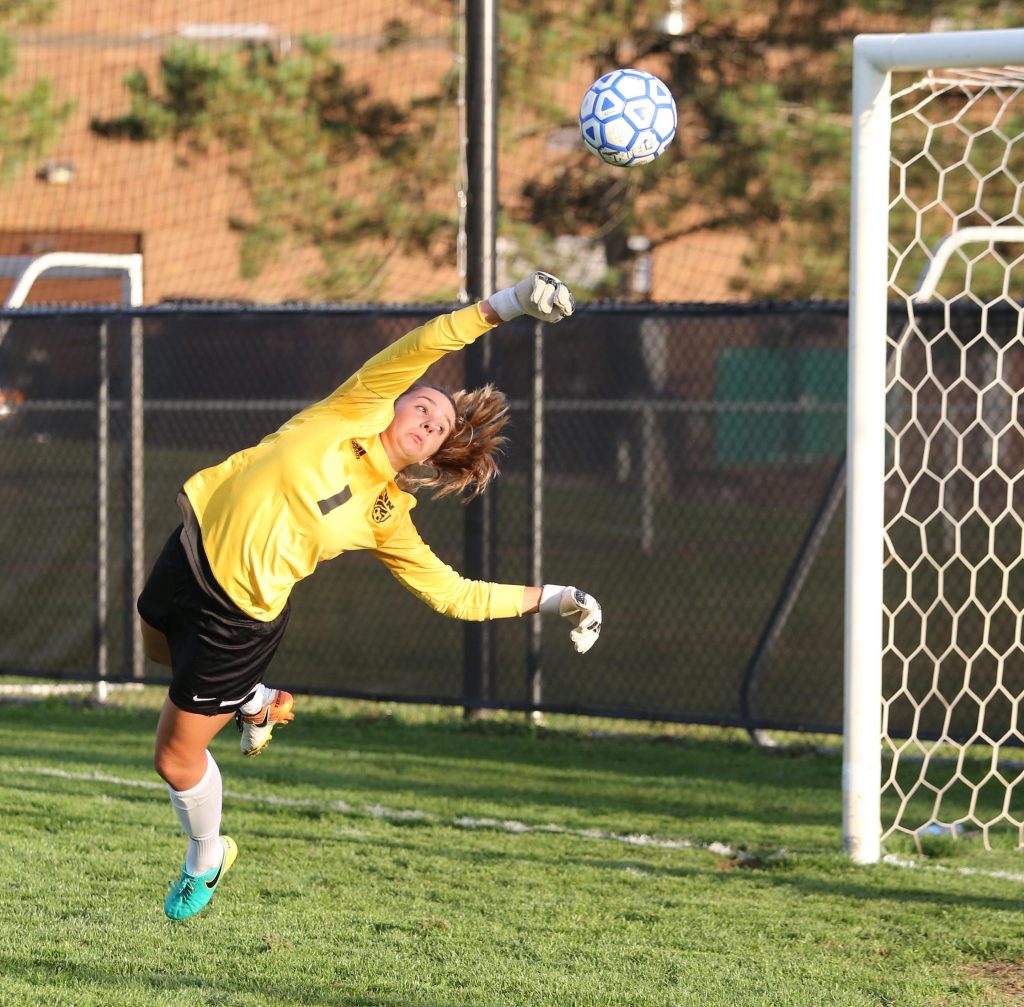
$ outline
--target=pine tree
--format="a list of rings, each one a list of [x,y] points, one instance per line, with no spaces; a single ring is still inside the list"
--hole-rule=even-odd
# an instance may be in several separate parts
[[[549,234],[588,234],[602,244],[608,266],[603,293],[628,298],[632,256],[627,237],[640,232],[658,244],[694,231],[719,230],[744,233],[751,238],[741,271],[731,281],[737,296],[760,298],[845,298],[848,284],[850,121],[853,36],[864,31],[929,31],[940,17],[948,27],[1001,27],[1010,24],[1011,9],[998,1],[921,3],[917,0],[864,0],[855,4],[823,0],[711,0],[687,4],[688,32],[682,37],[668,37],[657,28],[666,11],[665,1],[588,0],[572,5],[572,30],[547,31],[566,16],[557,0],[503,0],[503,26],[511,91],[529,93],[525,82],[554,76],[582,60],[596,77],[619,66],[641,65],[662,77],[678,99],[679,135],[669,154],[638,170],[609,168],[582,151],[564,160],[553,174],[523,180],[516,221],[531,226],[541,222]],[[551,129],[568,126],[571,118],[552,120]],[[521,31],[506,32],[508,22],[521,25]]]
[[[314,247],[321,266],[307,277],[306,286],[311,296],[338,299],[372,296],[381,279],[390,253],[398,249],[428,250],[435,227],[445,223],[425,206],[424,196],[436,179],[452,172],[452,163],[436,157],[425,167],[419,152],[429,140],[435,117],[430,108],[445,98],[443,83],[436,101],[401,107],[390,101],[374,99],[366,85],[349,83],[344,65],[332,57],[327,40],[308,36],[284,54],[271,43],[248,44],[213,50],[177,41],[163,55],[158,83],[136,70],[125,80],[131,107],[121,118],[92,122],[93,131],[103,137],[125,137],[138,141],[174,140],[185,163],[215,150],[227,153],[231,172],[241,179],[250,197],[250,211],[228,222],[241,235],[240,276],[256,279],[270,260],[288,248]],[[367,185],[356,196],[345,192],[339,181],[360,158],[374,165]]]
[[[629,298],[633,256],[629,238],[640,233],[656,245],[694,232],[725,231],[750,238],[742,268],[731,281],[737,298],[845,298],[847,287],[852,39],[860,31],[928,31],[939,16],[952,27],[999,27],[1011,19],[1011,9],[999,0],[838,0],[706,0],[685,4],[690,27],[683,36],[662,31],[667,0],[501,0],[501,177],[515,182],[501,226],[524,260],[549,262],[558,237],[569,235],[600,245],[608,268],[589,293]],[[394,252],[413,252],[452,262],[456,248],[456,213],[433,209],[432,190],[451,187],[459,152],[454,136],[439,138],[439,121],[454,119],[455,85],[451,73],[438,82],[432,98],[404,103],[375,99],[367,87],[351,83],[324,40],[307,38],[286,54],[267,43],[208,50],[178,42],[165,53],[158,81],[136,71],[126,82],[131,108],[120,118],[92,124],[97,134],[147,141],[169,137],[191,158],[221,149],[250,194],[250,212],[229,222],[242,235],[240,274],[253,279],[284,247],[316,248],[321,265],[306,281],[311,294],[338,299],[373,297]],[[575,136],[577,101],[566,89],[585,67],[591,80],[613,68],[635,64],[664,78],[678,100],[679,136],[670,153],[641,168],[615,169],[595,159],[576,138],[562,154],[530,160],[519,155],[523,145],[544,137]],[[372,160],[371,182],[356,194],[341,185],[349,166],[360,158]],[[400,46],[412,40],[407,24],[389,24],[383,45]]]
[[[52,148],[74,106],[72,102],[56,101],[50,82],[41,78],[19,92],[10,87],[17,67],[15,42],[9,32],[14,27],[41,23],[50,16],[56,0],[1,0],[0,5],[0,179],[8,183],[28,164],[47,154]]]

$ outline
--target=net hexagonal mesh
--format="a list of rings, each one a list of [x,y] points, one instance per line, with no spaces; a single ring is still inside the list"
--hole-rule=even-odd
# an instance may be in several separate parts
[[[1019,709],[1024,691],[1024,429],[1024,67],[934,72],[893,93],[890,186],[890,294],[906,307],[902,328],[889,332],[886,409],[883,690],[883,837],[906,832],[919,844],[922,834],[980,834],[987,848],[1002,835],[1024,846],[1024,726]]]

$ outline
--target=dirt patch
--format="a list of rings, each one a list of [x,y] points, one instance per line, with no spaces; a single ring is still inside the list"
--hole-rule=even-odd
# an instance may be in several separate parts
[[[1008,998],[1008,1002],[1017,1003],[1024,1003],[1024,962],[995,961],[973,963],[965,968],[965,972],[969,977],[983,982],[995,992]]]

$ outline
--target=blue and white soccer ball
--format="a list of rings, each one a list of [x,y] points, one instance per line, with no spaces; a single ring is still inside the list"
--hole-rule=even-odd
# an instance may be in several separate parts
[[[663,153],[674,137],[677,125],[677,113],[674,99],[667,86],[658,78],[643,70],[627,68],[608,72],[594,82],[586,92],[580,106],[579,121],[582,137],[586,147],[607,163],[618,166],[628,166],[649,163]]]

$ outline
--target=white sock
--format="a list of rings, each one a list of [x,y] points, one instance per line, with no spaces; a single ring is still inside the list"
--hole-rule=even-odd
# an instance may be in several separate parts
[[[222,809],[222,781],[219,769],[212,755],[207,751],[207,769],[199,783],[185,791],[177,791],[168,785],[170,800],[182,827],[189,839],[184,870],[193,875],[204,874],[220,865],[223,853],[220,837],[220,829]]]
[[[252,715],[257,713],[261,710],[263,706],[272,701],[274,694],[276,690],[265,686],[261,683],[256,688],[252,694],[239,709],[243,715]]]

